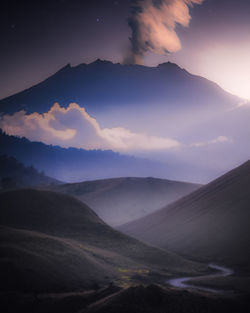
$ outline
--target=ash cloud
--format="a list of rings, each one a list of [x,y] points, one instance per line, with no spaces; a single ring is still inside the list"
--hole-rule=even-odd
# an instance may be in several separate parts
[[[131,15],[128,21],[128,23],[132,31],[132,35],[130,39],[131,43],[131,53],[125,58],[124,62],[131,64],[143,64],[143,55],[148,51],[158,54],[165,55],[171,52],[175,52],[181,49],[181,45],[180,40],[176,32],[176,25],[178,24],[184,27],[188,27],[191,17],[189,13],[189,8],[195,4],[201,4],[204,0],[133,0],[131,7]]]

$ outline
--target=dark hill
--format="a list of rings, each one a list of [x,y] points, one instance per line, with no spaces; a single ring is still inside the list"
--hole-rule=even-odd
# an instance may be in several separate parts
[[[196,259],[222,263],[244,271],[250,271],[250,252],[249,248],[250,244],[250,161],[249,161],[189,195],[173,203],[154,213],[136,221],[120,227],[120,230],[135,237],[160,247],[170,249],[181,254],[191,256]]]
[[[141,217],[160,209],[164,204],[168,204],[197,189],[200,185],[188,183],[159,179],[150,177],[144,178],[126,177],[128,178],[118,178],[92,181],[88,181],[80,183],[67,184],[51,187],[56,191],[67,193],[75,196],[87,204],[107,223],[113,226],[123,224]]]
[[[36,292],[68,291],[92,288],[96,285],[103,285],[115,280],[119,284],[129,284],[136,279],[153,279],[154,275],[159,274],[167,276],[185,272],[193,273],[206,267],[188,261],[174,254],[146,245],[119,232],[106,225],[91,209],[78,200],[70,196],[53,192],[25,189],[21,190],[9,191],[0,193],[1,208],[0,212],[1,228],[1,249],[0,270],[1,284],[0,289],[5,291],[12,290]]]
[[[33,186],[53,184],[59,184],[60,182],[55,179],[51,178],[47,176],[42,172],[38,172],[33,166],[26,167],[21,163],[17,161],[14,157],[10,157],[6,155],[0,155],[0,188],[6,189],[11,188],[15,188],[29,186]]]

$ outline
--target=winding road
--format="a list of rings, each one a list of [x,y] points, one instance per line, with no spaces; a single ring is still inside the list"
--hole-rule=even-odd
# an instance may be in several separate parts
[[[171,279],[167,281],[168,284],[174,287],[181,288],[192,289],[210,292],[217,293],[225,292],[225,291],[212,288],[194,285],[193,286],[190,282],[199,280],[200,279],[208,279],[222,277],[226,277],[232,275],[234,271],[231,269],[221,266],[214,264],[209,264],[208,266],[209,268],[217,270],[219,272],[206,275],[193,277],[189,277],[177,278]]]

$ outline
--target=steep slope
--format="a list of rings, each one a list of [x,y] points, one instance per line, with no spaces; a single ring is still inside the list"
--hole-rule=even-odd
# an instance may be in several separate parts
[[[91,207],[104,221],[110,225],[115,226],[129,222],[153,212],[167,204],[176,200],[199,188],[200,185],[188,183],[159,179],[150,177],[144,178],[126,177],[128,178],[120,178],[92,181],[88,181],[80,183],[67,184],[51,187],[56,191],[67,193],[75,196]]]
[[[146,279],[155,273],[162,273],[167,276],[175,273],[187,271],[192,273],[205,268],[201,265],[187,261],[178,256],[141,243],[109,227],[89,208],[78,200],[66,195],[52,192],[28,189],[18,190],[0,193],[1,208],[0,212],[1,228],[1,257],[0,262],[1,290],[37,291],[42,292],[54,291],[75,290],[90,288],[97,284],[106,284],[111,281],[117,281],[122,284],[129,283],[134,280],[133,276],[140,275]]]
[[[12,113],[24,109],[30,112],[44,112],[48,110],[54,102],[60,102],[61,105],[66,106],[71,102],[76,102],[84,105],[91,114],[95,113],[98,111],[109,110],[114,107],[125,108],[135,112],[140,108],[151,107],[153,102],[155,107],[165,106],[169,109],[175,106],[185,108],[185,106],[202,106],[219,104],[221,106],[239,102],[237,98],[230,95],[224,91],[217,85],[201,77],[196,76],[189,73],[175,64],[169,62],[162,64],[157,67],[150,67],[134,65],[126,65],[116,64],[106,61],[98,60],[90,64],[82,64],[75,67],[68,65],[63,68],[54,75],[37,85],[17,94],[0,101],[0,111]]]
[[[136,221],[120,227],[120,230],[135,237],[163,248],[167,248],[180,253],[198,259],[221,262],[246,271],[250,271],[250,252],[249,248],[250,242],[250,188],[250,160],[242,165],[200,189],[168,206],[154,213]]]
[[[44,185],[53,184],[59,184],[60,182],[55,179],[51,178],[40,172],[40,174],[33,166],[25,167],[22,163],[18,162],[15,158],[4,155],[0,155],[0,188],[6,189],[9,188],[21,187],[30,186]]]
[[[49,176],[65,182],[73,182],[87,180],[136,175],[139,176],[145,176],[168,177],[170,169],[166,164],[145,159],[116,153],[110,150],[88,150],[72,148],[62,148],[58,146],[47,145],[40,142],[32,142],[24,138],[20,138],[13,136],[8,136],[0,131],[0,141],[1,153],[14,157],[20,161],[26,166],[33,166],[40,171],[44,171]]]

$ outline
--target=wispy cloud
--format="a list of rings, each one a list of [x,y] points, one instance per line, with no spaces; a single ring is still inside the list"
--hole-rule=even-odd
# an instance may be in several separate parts
[[[190,146],[193,147],[202,147],[215,144],[222,143],[231,143],[232,141],[231,139],[225,136],[218,136],[218,137],[208,141],[203,142],[199,142],[191,144]]]
[[[238,102],[237,108],[242,107],[250,107],[250,100],[242,100],[239,104]]]

